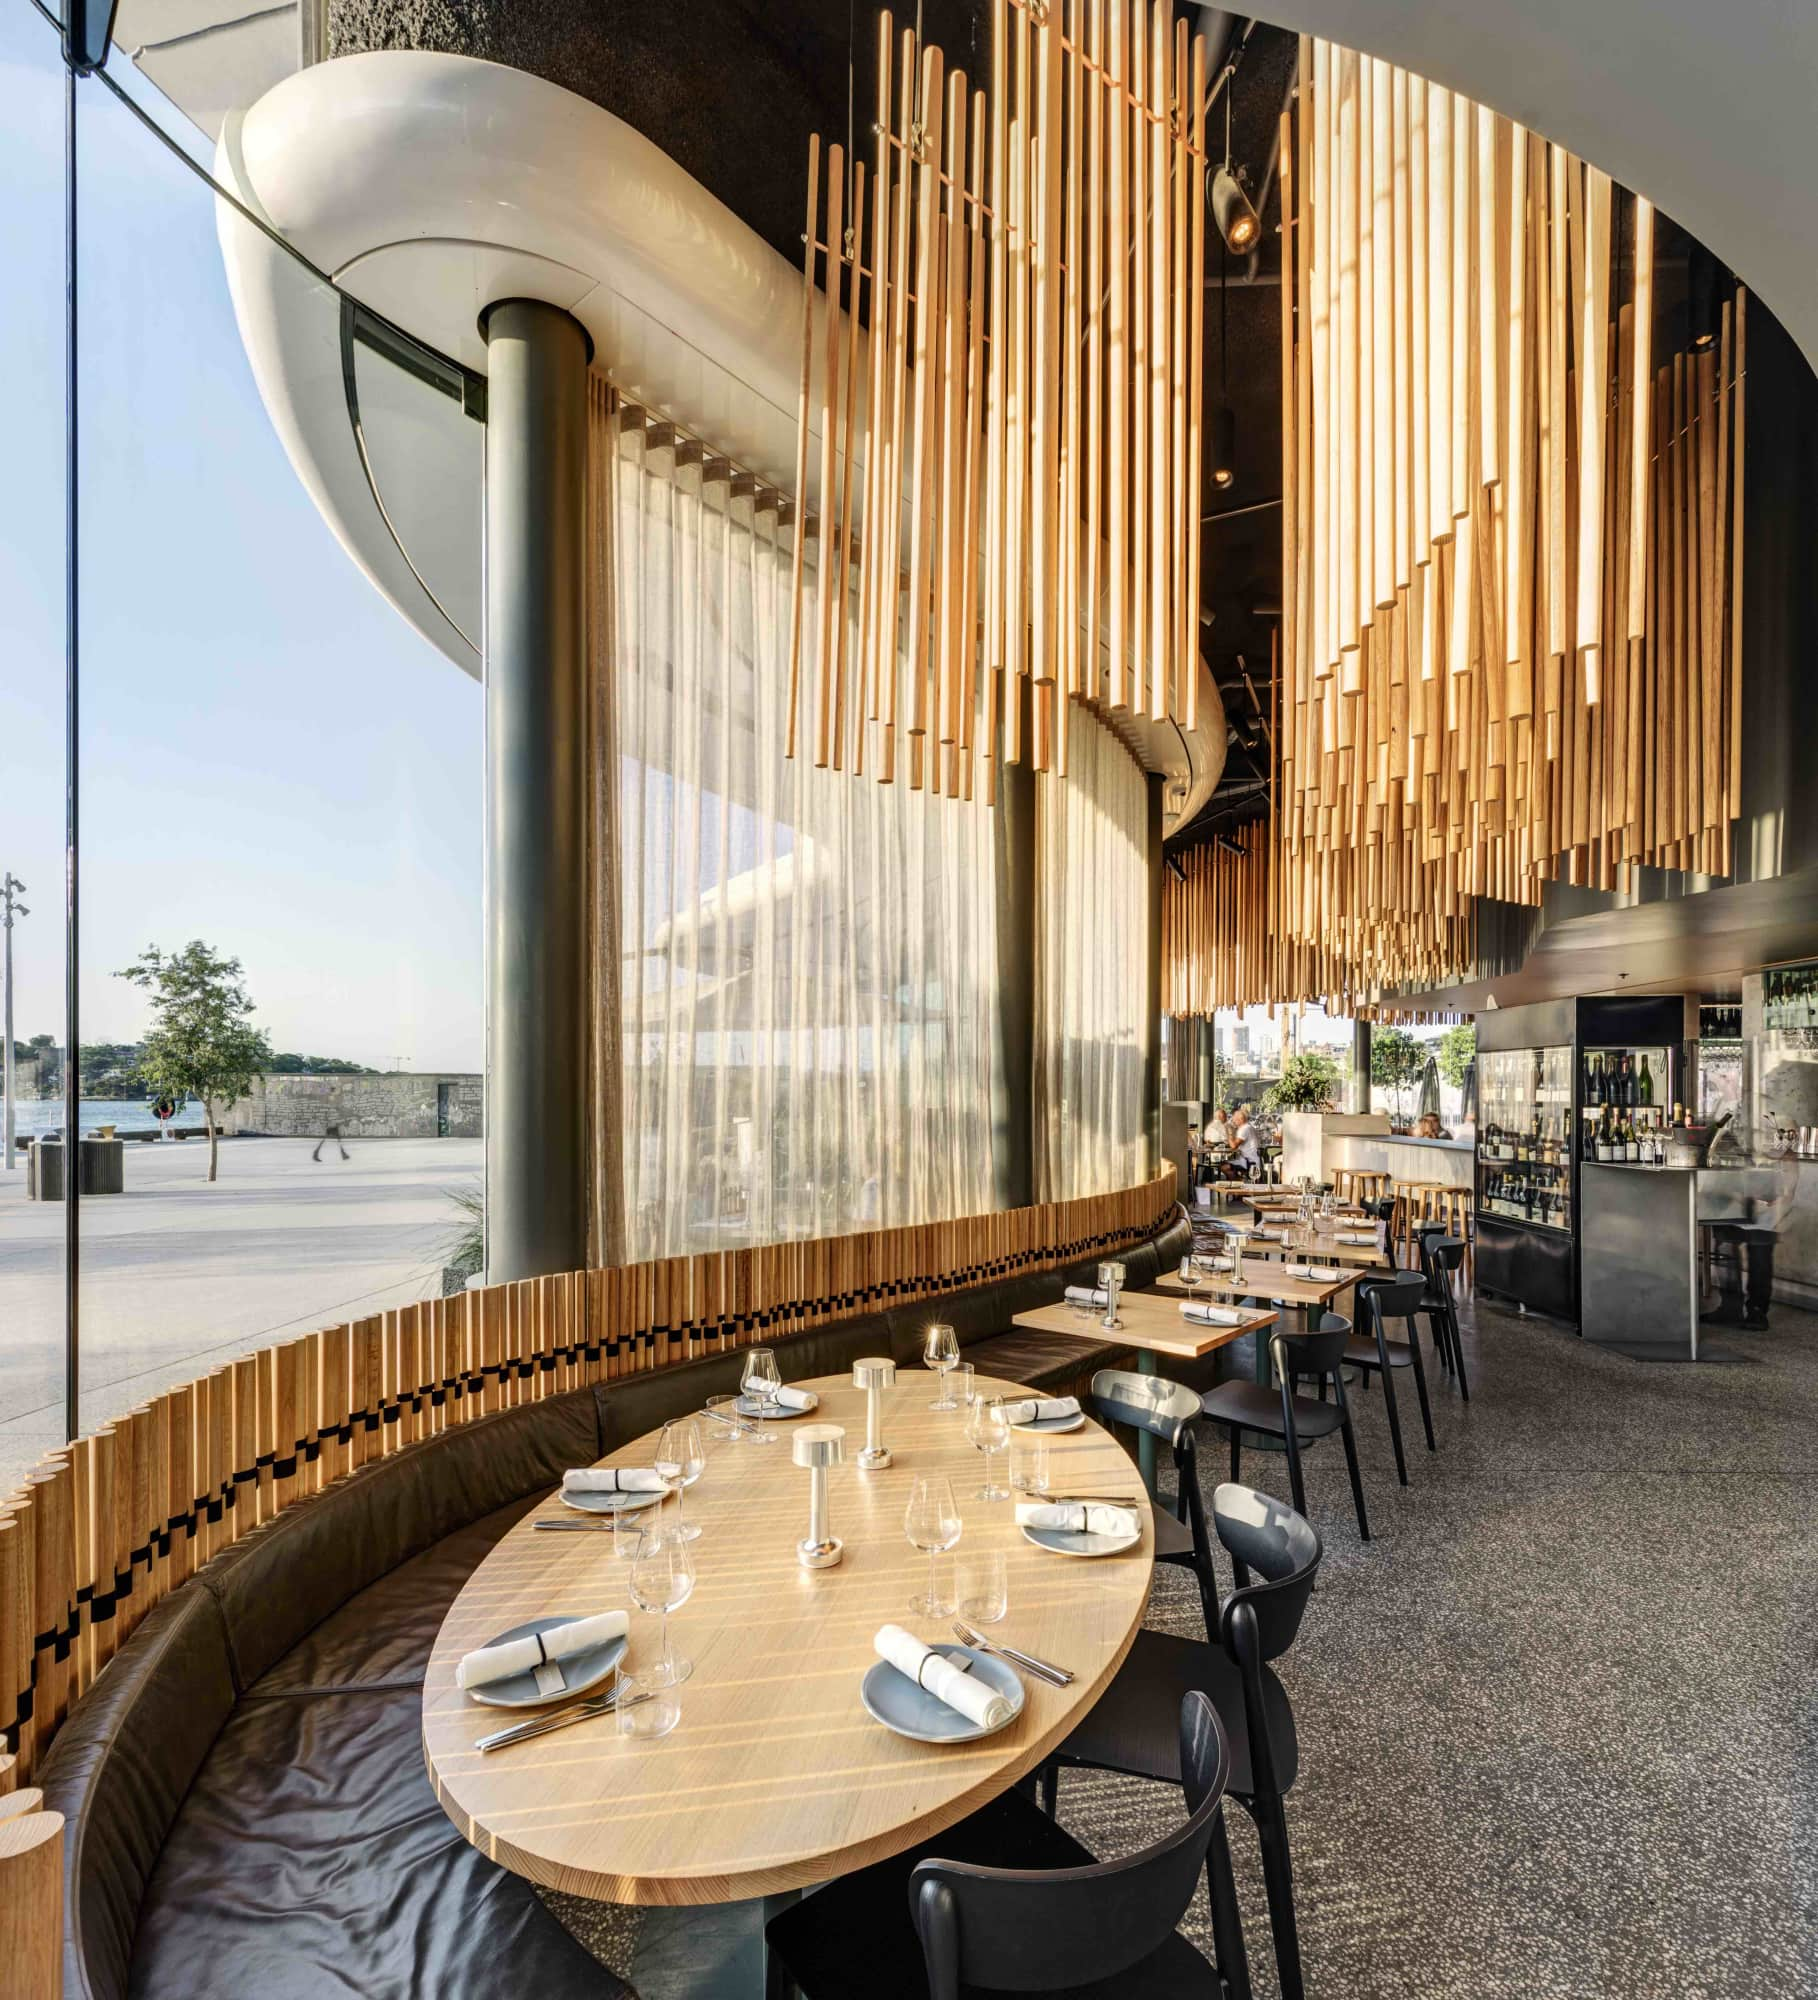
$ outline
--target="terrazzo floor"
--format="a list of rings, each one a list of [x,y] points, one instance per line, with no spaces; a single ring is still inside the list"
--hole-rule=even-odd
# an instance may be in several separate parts
[[[1411,1383],[1402,1374],[1412,1485],[1397,1487],[1379,1392],[1353,1399],[1374,1541],[1359,1542],[1336,1440],[1307,1453],[1308,1501],[1327,1554],[1296,1648],[1278,1665],[1298,1715],[1302,1768],[1289,1807],[1307,1993],[1320,2000],[1793,2000],[1818,1988],[1818,1318],[1777,1308],[1770,1333],[1723,1336],[1755,1366],[1647,1365],[1599,1350],[1552,1323],[1468,1302],[1463,1317],[1474,1400],[1436,1391],[1437,1456],[1421,1449]],[[1063,1778],[1061,1817],[1102,1857],[1143,1845],[1181,1809],[1173,1789],[1082,1772]],[[636,1944],[613,1912],[568,1911],[616,1934],[600,1955],[633,1968],[645,2000],[736,1990],[666,1963],[663,1926]],[[1230,1824],[1257,1995],[1277,1993],[1253,1830],[1236,1806]],[[1158,1628],[1199,1635],[1198,1600],[1183,1572],[1160,1572],[1148,1620]],[[1287,1497],[1284,1460],[1250,1452],[1245,1478]],[[1207,1490],[1224,1474],[1222,1436],[1201,1440]],[[1209,1944],[1202,1894],[1184,1928]]]

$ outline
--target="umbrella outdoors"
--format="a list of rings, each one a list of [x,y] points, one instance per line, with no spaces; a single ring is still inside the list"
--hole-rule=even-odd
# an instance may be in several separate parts
[[[1440,1104],[1440,1089],[1438,1068],[1435,1058],[1429,1054],[1422,1072],[1418,1102],[1417,1116],[1438,1115]]]
[[[1460,1123],[1474,1125],[1477,1117],[1477,1067],[1474,1059],[1466,1063],[1461,1091]]]

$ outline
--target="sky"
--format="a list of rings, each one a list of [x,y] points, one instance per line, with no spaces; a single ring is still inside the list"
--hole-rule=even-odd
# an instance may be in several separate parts
[[[344,1057],[374,1066],[471,1071],[481,1068],[482,690],[394,612],[340,548],[299,483],[264,411],[238,338],[207,192],[96,83],[80,87],[82,519],[82,1040],[134,1041],[147,1021],[143,997],[114,974],[146,948],[201,938],[242,960],[259,1021],[278,1048]],[[15,929],[15,1034],[63,1036],[64,621],[62,80],[53,31],[23,0],[0,0],[0,270],[8,275],[0,354],[8,407],[0,477],[0,866],[26,882],[31,913]],[[206,157],[206,142],[142,82],[135,94]]]

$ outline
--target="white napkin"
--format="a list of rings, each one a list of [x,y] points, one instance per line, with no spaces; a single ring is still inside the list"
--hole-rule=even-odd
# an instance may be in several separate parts
[[[1193,1262],[1201,1270],[1220,1272],[1231,1271],[1234,1259],[1229,1255],[1207,1255],[1201,1254],[1194,1257]]]
[[[1033,1398],[1005,1401],[1003,1411],[1006,1421],[1013,1425],[1070,1417],[1079,1414],[1079,1400],[1072,1396],[1056,1399]]]
[[[1336,1237],[1337,1241],[1344,1244],[1375,1247],[1377,1240],[1375,1232],[1353,1231],[1338,1231]]]
[[[1287,1232],[1265,1228],[1257,1228],[1247,1232],[1254,1240],[1274,1242],[1287,1242]]]
[[[1018,1503],[1015,1512],[1017,1526],[1057,1529],[1065,1531],[1113,1536],[1133,1535],[1140,1532],[1140,1518],[1133,1510],[1113,1505],[1078,1502],[1064,1503]]]
[[[1189,1301],[1181,1304],[1180,1311],[1183,1318],[1199,1323],[1217,1326],[1230,1326],[1242,1324],[1250,1315],[1232,1308]]]
[[[1289,1263],[1286,1267],[1287,1274],[1292,1277],[1321,1282],[1337,1280],[1345,1275],[1340,1268],[1300,1263]]]
[[[803,1411],[808,1411],[818,1407],[818,1395],[790,1385],[783,1385],[776,1391],[773,1401],[780,1407]]]
[[[653,1467],[592,1467],[565,1471],[563,1478],[563,1490],[569,1492],[663,1492],[668,1490],[665,1480]]]
[[[557,1661],[625,1637],[628,1631],[628,1613],[622,1609],[572,1621],[542,1634],[482,1648],[465,1655],[457,1665],[456,1678],[458,1686],[469,1689],[533,1670],[546,1661]]]
[[[994,1687],[934,1652],[899,1625],[886,1624],[875,1633],[874,1648],[878,1655],[939,1700],[981,1728],[995,1728],[1009,1721],[1016,1710],[1011,1700]]]
[[[1108,1292],[1103,1289],[1070,1285],[1065,1288],[1064,1297],[1066,1301],[1083,1304],[1108,1305]]]

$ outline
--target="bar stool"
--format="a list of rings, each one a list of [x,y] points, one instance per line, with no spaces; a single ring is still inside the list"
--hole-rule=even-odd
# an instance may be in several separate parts
[[[1472,1189],[1449,1186],[1440,1190],[1433,1219],[1443,1225],[1446,1235],[1460,1240],[1464,1246],[1464,1268],[1466,1285],[1474,1287],[1474,1235],[1473,1228],[1474,1206]]]
[[[1421,1225],[1440,1219],[1433,1207],[1434,1200],[1445,1191],[1443,1184],[1429,1181],[1407,1181],[1399,1184],[1395,1191],[1395,1210],[1390,1226],[1390,1250],[1398,1261],[1411,1266],[1415,1259],[1416,1239]]]

